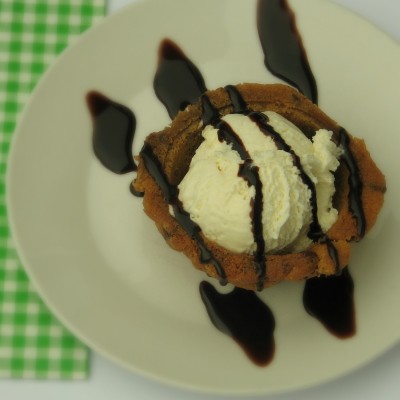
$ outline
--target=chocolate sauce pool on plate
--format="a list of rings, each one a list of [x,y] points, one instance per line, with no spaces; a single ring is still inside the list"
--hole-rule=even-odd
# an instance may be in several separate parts
[[[158,68],[153,83],[155,92],[157,96],[167,109],[169,116],[173,119],[179,111],[183,110],[187,105],[197,102],[202,94],[207,90],[202,75],[199,70],[195,65],[174,42],[168,39],[164,39],[161,43],[159,49],[159,53]]]
[[[200,293],[211,321],[217,329],[233,338],[242,348],[251,360],[256,364],[263,367],[272,361],[275,349],[274,334],[275,322],[273,314],[269,308],[254,292],[238,288],[234,288],[229,294],[220,294],[210,283],[203,281],[200,285]]]
[[[340,274],[335,276],[311,278],[306,281],[303,296],[303,303],[307,312],[318,320],[334,335],[342,339],[352,337],[356,331],[355,321],[354,300],[353,298],[354,284],[347,267]]]
[[[136,170],[136,166],[133,159],[132,152],[132,147],[136,124],[136,120],[132,111],[123,105],[117,103],[97,91],[92,91],[87,94],[86,101],[93,120],[93,133],[92,140],[94,153],[98,159],[106,168],[115,173],[122,174]]]
[[[258,0],[257,17],[257,25],[260,41],[265,57],[264,61],[267,68],[271,73],[297,88],[306,96],[316,103],[318,99],[317,86],[315,79],[310,67],[300,34],[297,28],[294,14],[286,0]]]

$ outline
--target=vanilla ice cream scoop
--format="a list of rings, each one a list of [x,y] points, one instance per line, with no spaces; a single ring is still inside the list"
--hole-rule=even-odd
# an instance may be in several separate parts
[[[263,113],[269,126],[279,137],[280,141],[263,131],[251,115],[229,114],[221,118],[241,143],[241,147],[245,149],[246,157],[239,153],[233,144],[221,137],[219,129],[209,125],[205,126],[202,135],[204,140],[198,148],[192,160],[188,171],[178,186],[180,200],[193,221],[199,226],[206,237],[232,252],[253,254],[257,249],[254,230],[254,223],[256,192],[256,185],[245,178],[241,171],[249,165],[256,171],[260,183],[259,194],[262,200],[259,212],[266,253],[298,252],[308,247],[312,241],[309,236],[310,227],[316,218],[323,233],[327,231],[337,219],[337,212],[332,205],[332,198],[335,190],[333,173],[338,168],[341,149],[331,140],[332,132],[322,129],[317,131],[311,140],[297,127],[279,114],[271,111]]]

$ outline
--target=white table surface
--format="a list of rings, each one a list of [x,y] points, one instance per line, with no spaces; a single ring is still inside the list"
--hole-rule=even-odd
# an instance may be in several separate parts
[[[86,399],[107,400],[111,399],[122,400],[128,399],[177,400],[221,399],[221,396],[208,396],[201,394],[184,391],[158,383],[131,373],[123,369],[96,353],[91,353],[91,372],[89,380],[74,382],[56,382],[42,381],[0,380],[0,400],[11,400],[27,399],[32,400],[59,400],[72,399],[77,400]],[[279,395],[253,397],[271,400],[287,400],[291,399],[302,400],[377,400],[400,400],[400,343],[368,365],[340,379],[310,389]],[[348,8],[372,22],[400,43],[400,0],[330,0],[336,3]],[[136,0],[109,0],[108,12],[111,13]],[[250,397],[237,397],[238,400]]]

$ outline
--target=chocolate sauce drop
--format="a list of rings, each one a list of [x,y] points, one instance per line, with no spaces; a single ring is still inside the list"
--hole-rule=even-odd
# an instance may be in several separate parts
[[[211,321],[217,329],[233,338],[242,348],[250,359],[256,364],[260,366],[267,366],[272,360],[274,355],[275,347],[273,332],[275,327],[275,321],[272,313],[268,306],[260,300],[254,292],[242,289],[234,288],[229,294],[221,294],[209,283],[204,281],[200,283],[200,293]]]
[[[348,338],[354,335],[356,331],[355,322],[355,314],[353,294],[354,290],[354,284],[347,267],[338,275],[313,278],[306,280],[303,296],[303,303],[306,310],[309,314],[319,320],[326,328],[329,332],[338,337],[343,339]]]
[[[300,34],[297,29],[294,14],[286,0],[258,0],[257,19],[257,25],[259,36],[264,54],[264,58],[265,65],[270,72],[276,76],[292,85],[298,89],[315,103],[317,103],[318,95],[316,82],[310,67]]]
[[[207,90],[205,84],[204,80],[199,70],[195,65],[171,39],[165,39],[160,43],[158,68],[154,80],[154,89],[157,96],[167,109],[169,116],[173,119],[179,111],[184,110],[188,104],[197,102],[202,94]]]
[[[115,173],[122,174],[136,170],[136,166],[133,159],[132,152],[132,146],[136,124],[136,120],[132,111],[128,108],[111,100],[105,96],[96,91],[92,91],[87,94],[86,101],[93,120],[93,150],[98,159],[106,168]]]
[[[144,192],[138,191],[136,190],[132,184],[129,187],[130,193],[136,197],[144,197]]]

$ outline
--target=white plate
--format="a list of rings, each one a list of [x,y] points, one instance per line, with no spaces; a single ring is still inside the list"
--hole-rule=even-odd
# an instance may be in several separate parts
[[[143,214],[141,200],[130,195],[127,188],[133,176],[117,176],[105,170],[94,157],[91,147],[91,123],[84,99],[88,90],[95,89],[133,108],[138,121],[134,152],[138,152],[147,133],[162,128],[170,119],[154,94],[152,86],[160,40],[168,36],[178,43],[200,69],[209,88],[240,82],[271,82],[276,81],[265,69],[255,24],[255,3],[238,0],[167,1],[148,0],[124,9],[87,33],[61,56],[41,81],[24,113],[14,138],[8,169],[8,203],[11,228],[23,263],[45,301],[65,325],[91,347],[131,370],[171,384],[206,392],[247,394],[280,392],[310,386],[341,376],[375,358],[399,340],[400,271],[398,267],[399,191],[398,178],[399,166],[398,106],[400,102],[400,52],[397,44],[360,18],[328,2],[319,0],[291,1],[319,88],[321,107],[355,135],[364,137],[375,160],[387,176],[388,191],[384,208],[377,225],[363,242],[355,246],[350,268],[355,281],[357,333],[353,339],[339,340],[332,336],[314,319],[307,315],[301,304],[302,284],[283,284],[262,293],[277,318],[275,360],[266,368],[256,367],[233,341],[211,325],[198,293],[198,284],[205,276],[193,268],[184,256],[169,249],[150,220]]]

